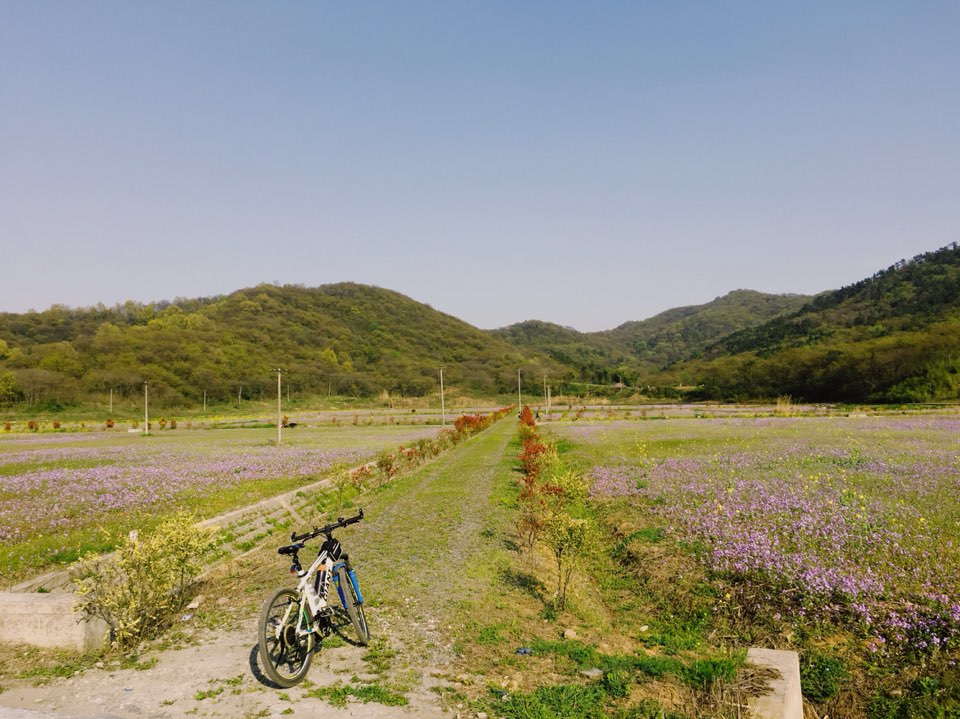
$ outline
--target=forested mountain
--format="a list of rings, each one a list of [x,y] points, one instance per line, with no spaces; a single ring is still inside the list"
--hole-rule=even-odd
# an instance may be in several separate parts
[[[703,351],[707,344],[736,331],[755,326],[769,319],[797,309],[810,300],[808,296],[784,294],[767,294],[751,290],[735,290],[706,304],[670,309],[646,320],[627,322],[610,331],[597,333],[600,338],[607,339],[629,349],[638,360],[659,369],[679,360],[686,359]]]
[[[383,391],[419,396],[435,389],[439,365],[447,363],[445,378],[451,385],[487,393],[513,390],[518,366],[532,376],[564,374],[556,364],[531,352],[524,353],[495,336],[393,291],[349,283],[312,288],[263,285],[216,298],[71,310],[57,305],[44,312],[0,315],[0,401],[18,399],[34,402],[54,397],[67,400],[111,389],[122,394],[141,391],[143,380],[151,381],[151,394],[171,402],[196,401],[205,390],[211,399],[225,399],[245,390],[248,397],[269,386],[271,369],[280,366],[287,372],[288,381],[300,391],[366,396]]]
[[[570,328],[536,320],[530,320],[492,331],[494,335],[507,341],[519,348],[540,351],[568,369],[570,377],[581,382],[602,384],[614,382],[617,374],[632,379],[636,373],[635,361],[628,349],[614,340],[602,337],[594,333],[582,333]]]
[[[754,397],[787,394],[809,400],[883,401],[898,402],[957,399],[960,386],[960,250],[955,244],[895,264],[858,283],[818,296],[796,311],[726,336],[705,350],[701,358],[677,369],[702,385],[705,397]]]
[[[777,315],[797,309],[811,299],[807,296],[766,294],[749,290],[736,290],[705,304],[671,309],[645,320],[627,322],[611,330],[584,334],[555,324],[532,320],[495,330],[494,333],[519,347],[534,348],[542,351],[563,365],[573,368],[582,381],[605,383],[621,379],[631,384],[656,382],[656,372],[671,363],[697,355],[710,343],[734,331],[757,325]]]

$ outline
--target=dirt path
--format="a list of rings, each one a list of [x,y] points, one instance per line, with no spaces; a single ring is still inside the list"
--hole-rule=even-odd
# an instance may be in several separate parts
[[[513,422],[503,421],[425,467],[358,500],[369,519],[338,534],[354,560],[368,601],[367,614],[376,642],[372,651],[337,641],[317,654],[305,684],[289,690],[273,689],[260,674],[256,652],[256,621],[260,602],[269,589],[290,582],[272,544],[230,563],[202,590],[212,597],[181,619],[182,630],[171,634],[173,646],[156,646],[139,657],[139,668],[122,668],[117,661],[36,687],[29,680],[0,678],[0,718],[5,709],[53,711],[81,719],[94,717],[167,719],[188,716],[252,718],[291,715],[318,717],[451,717],[441,707],[436,687],[444,685],[454,657],[453,646],[459,610],[489,591],[489,576],[478,570],[487,551],[503,540],[504,511],[493,500],[494,483],[510,470],[510,458],[504,453],[513,431]],[[347,697],[341,709],[316,695],[338,684],[343,693],[372,686],[388,698],[402,696],[409,704],[398,707]]]

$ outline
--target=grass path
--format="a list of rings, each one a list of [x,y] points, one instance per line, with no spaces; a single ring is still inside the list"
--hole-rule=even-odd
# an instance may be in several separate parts
[[[362,503],[370,521],[362,524],[346,545],[354,554],[373,608],[372,614],[402,630],[397,634],[414,661],[440,667],[452,660],[450,623],[456,620],[459,609],[488,592],[487,574],[482,570],[485,561],[504,541],[498,529],[504,510],[495,503],[496,479],[509,470],[513,460],[504,453],[515,429],[512,422],[504,421],[447,454],[443,459],[379,491]]]

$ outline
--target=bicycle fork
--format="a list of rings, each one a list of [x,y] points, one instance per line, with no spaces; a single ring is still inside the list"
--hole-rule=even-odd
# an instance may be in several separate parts
[[[342,560],[333,567],[333,576],[334,580],[342,606],[347,607],[347,601],[344,593],[345,588],[340,585],[340,576],[337,570],[340,566],[344,567],[357,599],[357,604],[363,604],[363,598],[355,572],[350,563],[348,555],[344,554]]]

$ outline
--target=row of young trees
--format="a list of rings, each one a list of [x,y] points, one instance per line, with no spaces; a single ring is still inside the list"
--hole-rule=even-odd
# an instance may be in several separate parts
[[[555,446],[546,441],[537,430],[536,423],[529,406],[524,406],[520,414],[518,428],[522,446],[520,458],[522,475],[519,499],[520,510],[517,521],[517,531],[528,551],[541,543],[548,549],[556,564],[557,588],[555,595],[555,607],[560,610],[565,609],[570,584],[578,561],[591,550],[596,541],[597,533],[585,504],[588,492],[587,481],[577,472],[565,468],[560,461]]]

